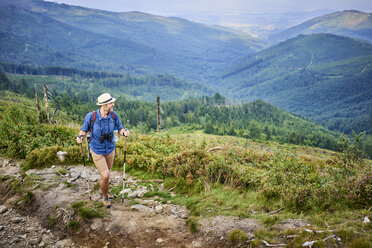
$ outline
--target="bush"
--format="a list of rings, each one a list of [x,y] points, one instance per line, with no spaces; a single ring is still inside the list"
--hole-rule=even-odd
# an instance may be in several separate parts
[[[34,150],[46,147],[56,146],[67,147],[76,143],[75,142],[76,131],[71,128],[60,126],[39,124],[34,114],[30,112],[27,108],[12,104],[5,109],[3,117],[0,121],[0,154],[10,157],[24,159]]]
[[[81,153],[80,146],[76,145],[72,146],[71,146],[64,150],[68,153],[65,155],[65,159],[64,163],[68,164],[72,164],[83,163],[83,158]],[[84,153],[85,162],[87,162],[87,154],[85,150]],[[89,160],[92,161],[92,160],[93,159]]]
[[[102,218],[104,215],[102,207],[102,205],[97,206],[95,207],[91,206],[87,206],[88,203],[85,201],[80,201],[82,202],[77,202],[72,205],[73,209],[79,214],[79,216],[84,218],[89,219],[97,217]]]
[[[237,229],[230,231],[227,235],[227,240],[234,245],[241,244],[239,243],[244,243],[248,238],[248,236],[244,231]]]
[[[283,157],[279,154],[270,162],[268,170],[261,179],[262,188],[261,191],[263,196],[269,201],[279,201],[287,208],[296,211],[307,211],[318,208],[321,209],[326,209],[330,206],[344,202],[345,198],[345,192],[340,189],[346,186],[342,169],[329,166],[323,168],[319,166],[300,161],[295,157]]]
[[[77,231],[79,229],[80,225],[80,223],[76,220],[72,220],[67,224],[67,228],[73,231]]]
[[[347,199],[349,203],[352,207],[362,208],[370,206],[372,197],[372,172],[370,171],[369,171],[365,174],[359,174],[349,179],[347,187],[348,191],[348,195]]]
[[[197,231],[198,225],[197,221],[195,217],[190,217],[186,220],[186,224],[189,228],[192,233],[196,233]]]
[[[61,148],[60,146],[53,146],[49,147],[46,147],[33,150],[26,158],[24,164],[23,169],[26,170],[34,168],[41,168],[48,167],[59,161],[58,157],[57,156],[57,152],[62,149]]]

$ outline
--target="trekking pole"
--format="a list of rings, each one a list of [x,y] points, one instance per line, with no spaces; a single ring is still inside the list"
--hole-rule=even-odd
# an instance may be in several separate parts
[[[84,168],[86,179],[86,181],[88,189],[89,194],[89,198],[91,201],[91,194],[88,180],[88,176],[86,168],[85,158],[83,148],[82,143],[80,143],[80,147],[82,154],[83,158]]]
[[[126,159],[126,154],[127,140],[127,136],[124,135],[125,142],[124,143],[124,161],[123,176],[122,180],[123,180],[122,198],[121,202],[124,203],[124,193],[125,179],[125,175]],[[125,129],[126,131],[129,129]]]

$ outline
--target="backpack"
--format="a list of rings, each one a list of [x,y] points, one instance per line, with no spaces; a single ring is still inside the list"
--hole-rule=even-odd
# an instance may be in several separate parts
[[[97,112],[98,111],[93,111],[91,116],[90,127],[89,132],[88,130],[87,141],[89,143],[91,139],[91,135],[93,131],[93,127],[96,120]],[[110,111],[110,113],[114,121],[115,124],[116,121],[116,115],[112,112],[114,111]]]

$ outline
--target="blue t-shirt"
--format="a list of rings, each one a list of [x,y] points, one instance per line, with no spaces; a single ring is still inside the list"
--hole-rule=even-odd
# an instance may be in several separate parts
[[[112,111],[115,116],[115,121],[112,117],[111,113],[108,113],[108,116],[104,119],[100,114],[99,108],[96,112],[96,117],[92,130],[90,127],[91,123],[91,119],[93,112],[88,113],[85,118],[81,130],[87,132],[91,129],[91,140],[89,144],[90,148],[92,149],[94,153],[101,155],[109,155],[115,148],[115,139],[113,131],[115,127],[119,130],[123,129],[123,126],[116,112]],[[109,134],[110,132],[112,136],[112,142],[110,142],[105,138],[103,143],[99,142],[101,134]]]

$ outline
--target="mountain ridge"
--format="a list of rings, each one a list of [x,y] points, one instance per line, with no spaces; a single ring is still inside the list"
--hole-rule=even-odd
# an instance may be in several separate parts
[[[364,12],[357,10],[344,10],[325,15],[311,19],[303,23],[276,34],[270,36],[269,39],[274,42],[278,42],[283,41],[287,39],[295,37],[300,34],[325,33],[329,33],[368,41],[372,43],[372,14]]]
[[[15,5],[28,10],[43,17],[48,17],[58,22],[83,31],[82,36],[87,31],[98,36],[93,40],[101,40],[109,37],[117,41],[114,48],[104,48],[111,54],[108,59],[103,52],[92,49],[84,52],[89,55],[99,54],[100,60],[111,60],[126,66],[132,65],[145,72],[170,74],[190,80],[204,80],[208,83],[213,77],[214,71],[222,68],[231,61],[241,58],[250,53],[258,51],[265,45],[263,41],[256,39],[245,33],[223,27],[213,26],[192,22],[181,18],[169,18],[138,12],[111,12],[33,0],[18,0],[12,1],[4,0],[3,6]],[[133,47],[139,47],[140,53],[136,54],[136,49],[125,49],[121,43],[126,45],[129,41]],[[126,62],[112,55],[126,55],[126,52],[134,56],[126,56]],[[71,44],[70,49],[75,46],[79,47],[85,42],[78,42],[78,44]],[[33,33],[36,27],[29,27],[29,33]],[[38,28],[42,29],[44,24],[41,20]],[[107,65],[107,61],[105,67],[116,69],[111,65]],[[8,22],[7,24],[14,28],[14,23]],[[114,49],[123,50],[119,53]],[[140,54],[143,48],[145,54]],[[16,23],[20,20],[11,20]],[[24,23],[29,26],[33,23]]]

